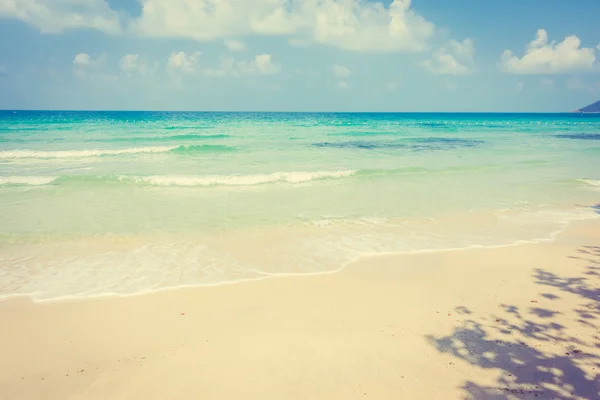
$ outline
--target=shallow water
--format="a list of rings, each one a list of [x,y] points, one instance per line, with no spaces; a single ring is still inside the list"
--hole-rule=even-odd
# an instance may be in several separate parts
[[[596,217],[600,193],[600,116],[573,114],[342,114],[114,112],[66,112],[0,111],[0,296],[29,295],[38,300],[118,294],[133,294],[181,286],[214,284],[286,274],[330,272],[361,256],[388,253],[502,245],[526,241],[549,240],[572,220]]]

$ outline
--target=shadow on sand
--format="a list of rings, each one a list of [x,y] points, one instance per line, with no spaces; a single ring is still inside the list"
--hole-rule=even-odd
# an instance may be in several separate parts
[[[493,385],[487,386],[468,381],[462,387],[465,399],[600,399],[600,297],[600,246],[584,246],[572,257],[583,261],[584,268],[576,277],[560,276],[541,269],[537,269],[533,277],[536,284],[545,289],[540,295],[551,303],[560,301],[562,295],[577,298],[576,307],[563,315],[556,310],[537,307],[533,299],[530,307],[502,304],[500,316],[479,316],[463,306],[456,310],[468,319],[449,336],[427,338],[441,352],[452,355],[482,369],[495,369],[501,374]],[[569,327],[582,324],[576,333],[556,320],[560,317],[570,317]]]

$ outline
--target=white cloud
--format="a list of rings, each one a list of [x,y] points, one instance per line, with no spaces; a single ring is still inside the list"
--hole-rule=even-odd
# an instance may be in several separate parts
[[[424,51],[436,27],[413,10],[410,0],[377,1],[355,0],[137,0],[141,7],[141,15],[130,19],[127,30],[132,33],[150,37],[188,38],[198,40],[209,40],[256,35],[280,35],[287,36],[291,45],[321,44],[351,51],[376,52]],[[119,13],[110,7],[108,0],[0,0],[0,17],[14,18],[36,27],[44,33],[57,33],[74,28],[90,28],[116,35],[123,31]]]
[[[411,9],[411,0],[394,0],[387,8],[383,3],[357,0],[197,0],[193,2],[188,0],[141,0],[142,14],[133,24],[133,31],[143,36],[162,37],[181,37],[202,40],[248,35],[285,35],[293,39],[290,43],[310,42],[355,51],[387,52],[396,51],[421,51],[425,49],[428,39],[434,34],[434,25],[420,16]]]
[[[237,40],[227,40],[226,39],[225,44],[229,50],[230,51],[234,52],[238,51],[242,51],[246,49],[246,48],[245,44],[241,41]]]
[[[170,69],[175,70],[180,70],[186,73],[192,73],[195,71],[198,59],[202,54],[201,52],[196,52],[192,54],[186,54],[183,50],[178,52],[172,52],[168,59],[167,65]]]
[[[158,68],[158,62],[152,68],[145,59],[141,57],[137,54],[127,54],[121,58],[119,64],[122,71],[130,75],[134,73],[137,73],[143,76],[149,76],[153,74]]]
[[[81,52],[75,55],[72,61],[76,71],[92,70],[96,70],[102,68],[105,64],[107,56],[106,53],[101,53],[96,59],[92,58],[89,54]]]
[[[424,68],[435,75],[455,75],[453,76],[465,75],[473,73],[472,66],[475,52],[475,48],[472,39],[467,38],[461,42],[454,40],[451,41],[448,46],[441,47],[439,50],[432,54],[432,58],[423,63]]]
[[[337,83],[338,87],[342,88],[343,89],[347,89],[349,87],[348,83],[344,81],[341,81]]]
[[[119,78],[118,76],[109,74],[105,72],[106,61],[107,57],[106,53],[102,53],[98,57],[94,59],[87,53],[76,53],[72,61],[73,67],[73,72],[75,76],[81,79],[85,79],[87,78],[95,80],[99,80],[109,84],[115,83]]]
[[[238,62],[238,67],[242,74],[247,75],[269,75],[278,74],[280,71],[280,67],[276,64],[273,63],[271,54],[260,54],[255,57],[253,61],[242,61]]]
[[[138,67],[138,60],[139,56],[136,54],[128,54],[121,58],[120,63],[120,69],[126,72],[130,72],[136,70]]]
[[[87,28],[96,29],[111,34],[121,33],[121,28],[118,14],[103,0],[0,0],[0,17],[16,19],[35,27],[43,33],[59,33],[67,29],[78,28]]]
[[[347,78],[351,76],[351,70],[346,67],[342,65],[336,64],[334,64],[332,68],[333,74],[338,78],[343,78],[341,79]]]
[[[281,67],[277,64],[273,62],[272,55],[268,54],[261,54],[250,60],[237,60],[232,57],[221,57],[219,68],[206,68],[200,71],[205,75],[211,77],[234,77],[278,74],[281,70]]]
[[[548,41],[548,36],[546,30],[540,29],[537,33],[536,38],[528,44],[525,54],[520,58],[514,55],[512,51],[506,49],[501,58],[500,68],[503,72],[513,74],[538,74],[542,75],[561,74],[567,74],[580,71],[586,71],[594,69],[596,64],[595,49],[580,47],[581,43],[580,39],[574,35],[566,37],[562,42]]]
[[[80,53],[76,54],[73,60],[73,65],[84,67],[82,66],[87,66],[91,65],[92,61],[92,60],[89,54],[85,53]]]

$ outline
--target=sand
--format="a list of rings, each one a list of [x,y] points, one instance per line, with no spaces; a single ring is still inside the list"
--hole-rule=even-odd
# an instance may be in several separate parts
[[[36,304],[24,298],[0,301],[0,399],[455,399],[600,398],[600,220],[575,222],[552,243],[526,244],[506,247],[366,258],[335,274],[280,278],[216,287],[180,289],[148,295]]]

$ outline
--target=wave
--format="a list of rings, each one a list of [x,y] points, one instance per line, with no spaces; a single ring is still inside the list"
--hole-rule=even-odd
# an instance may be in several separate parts
[[[367,179],[381,176],[438,174],[444,172],[418,167],[407,167],[389,170],[350,170],[305,172],[301,171],[289,172],[281,172],[247,175],[207,175],[203,176],[185,175],[158,175],[146,176],[124,175],[100,175],[96,176],[82,175],[42,176],[16,176],[0,177],[0,185],[15,186],[37,186],[55,184],[59,185],[78,184],[127,184],[157,186],[180,186],[184,187],[203,186],[247,186],[278,182],[301,183],[315,180],[334,179],[354,177]]]
[[[600,180],[581,179],[580,179],[576,180],[578,181],[591,186],[597,187],[600,187]]]
[[[0,185],[28,186],[80,184],[127,184],[157,186],[205,187],[212,186],[248,186],[280,182],[293,183],[301,183],[316,180],[335,179],[349,177],[354,175],[358,172],[354,170],[342,170],[340,171],[325,171],[305,172],[301,171],[291,172],[278,172],[266,174],[242,175],[217,175],[195,176],[162,175],[146,176],[118,175],[95,176],[75,175],[67,176],[18,176],[0,177]]]
[[[32,158],[47,159],[70,158],[76,158],[126,155],[148,153],[162,153],[171,152],[177,154],[193,154],[211,152],[231,152],[236,150],[236,148],[227,146],[217,145],[181,145],[177,146],[166,146],[144,147],[117,149],[97,149],[75,150],[49,151],[21,150],[16,150],[0,151],[0,159],[15,159]]]
[[[247,186],[278,182],[299,183],[315,180],[332,179],[348,177],[354,175],[358,171],[352,170],[346,170],[342,171],[327,171],[305,172],[277,172],[269,174],[217,176],[148,176],[144,177],[120,176],[118,179],[122,181],[132,181],[136,183],[142,183],[160,186]]]
[[[10,176],[6,177],[0,177],[0,185],[31,186],[47,185],[55,181],[59,177],[51,176]]]
[[[349,178],[366,179],[413,175],[435,175],[477,173],[507,168],[503,165],[481,165],[479,166],[464,167],[460,166],[441,169],[435,169],[420,167],[407,167],[391,169],[367,169],[357,170],[353,169],[332,171],[282,171],[270,173],[243,175],[234,174],[230,175],[152,175],[148,176],[126,175],[73,175],[51,176],[14,176],[0,177],[0,185],[28,186],[83,184],[124,184],[158,186],[203,187],[214,186],[247,186],[280,182],[293,183],[302,183],[317,180]],[[575,180],[593,186],[600,186],[600,181],[588,180]]]
[[[229,146],[221,145],[180,145],[170,150],[173,154],[188,155],[203,153],[228,153],[233,152],[238,150],[237,148]]]
[[[41,302],[71,299],[112,296],[128,296],[179,288],[223,285],[280,276],[301,276],[333,273],[343,270],[352,262],[368,257],[396,254],[421,254],[473,249],[498,248],[531,243],[552,242],[574,221],[598,218],[595,213],[586,209],[565,210],[539,209],[520,212],[515,210],[496,213],[490,222],[488,212],[484,212],[482,220],[476,215],[465,224],[462,219],[448,218],[420,220],[370,218],[366,217],[339,221],[312,220],[301,229],[308,234],[298,235],[295,226],[258,229],[252,242],[260,243],[269,257],[264,258],[246,257],[254,251],[253,246],[244,246],[241,251],[229,252],[221,246],[211,246],[212,240],[204,240],[202,235],[189,239],[179,236],[166,235],[153,239],[150,235],[124,236],[123,246],[102,237],[84,237],[68,240],[45,238],[40,242],[18,243],[18,247],[6,247],[14,256],[5,257],[6,272],[3,276],[3,288],[0,298],[27,296]],[[66,250],[56,254],[57,243]],[[95,266],[113,266],[110,268],[89,268]],[[273,243],[273,233],[279,236]],[[140,273],[145,277],[140,283]],[[427,220],[435,222],[423,224]]]
[[[137,136],[133,135],[129,136],[109,136],[86,139],[81,139],[82,142],[128,142],[132,143],[139,142],[159,142],[182,141],[194,141],[213,140],[230,138],[232,136],[225,134],[179,134],[177,135],[157,135]],[[0,135],[0,142],[5,143],[21,143],[42,142],[46,143],[51,142],[64,142],[70,140],[69,138],[59,137],[48,137],[38,136],[24,138],[22,135]]]

